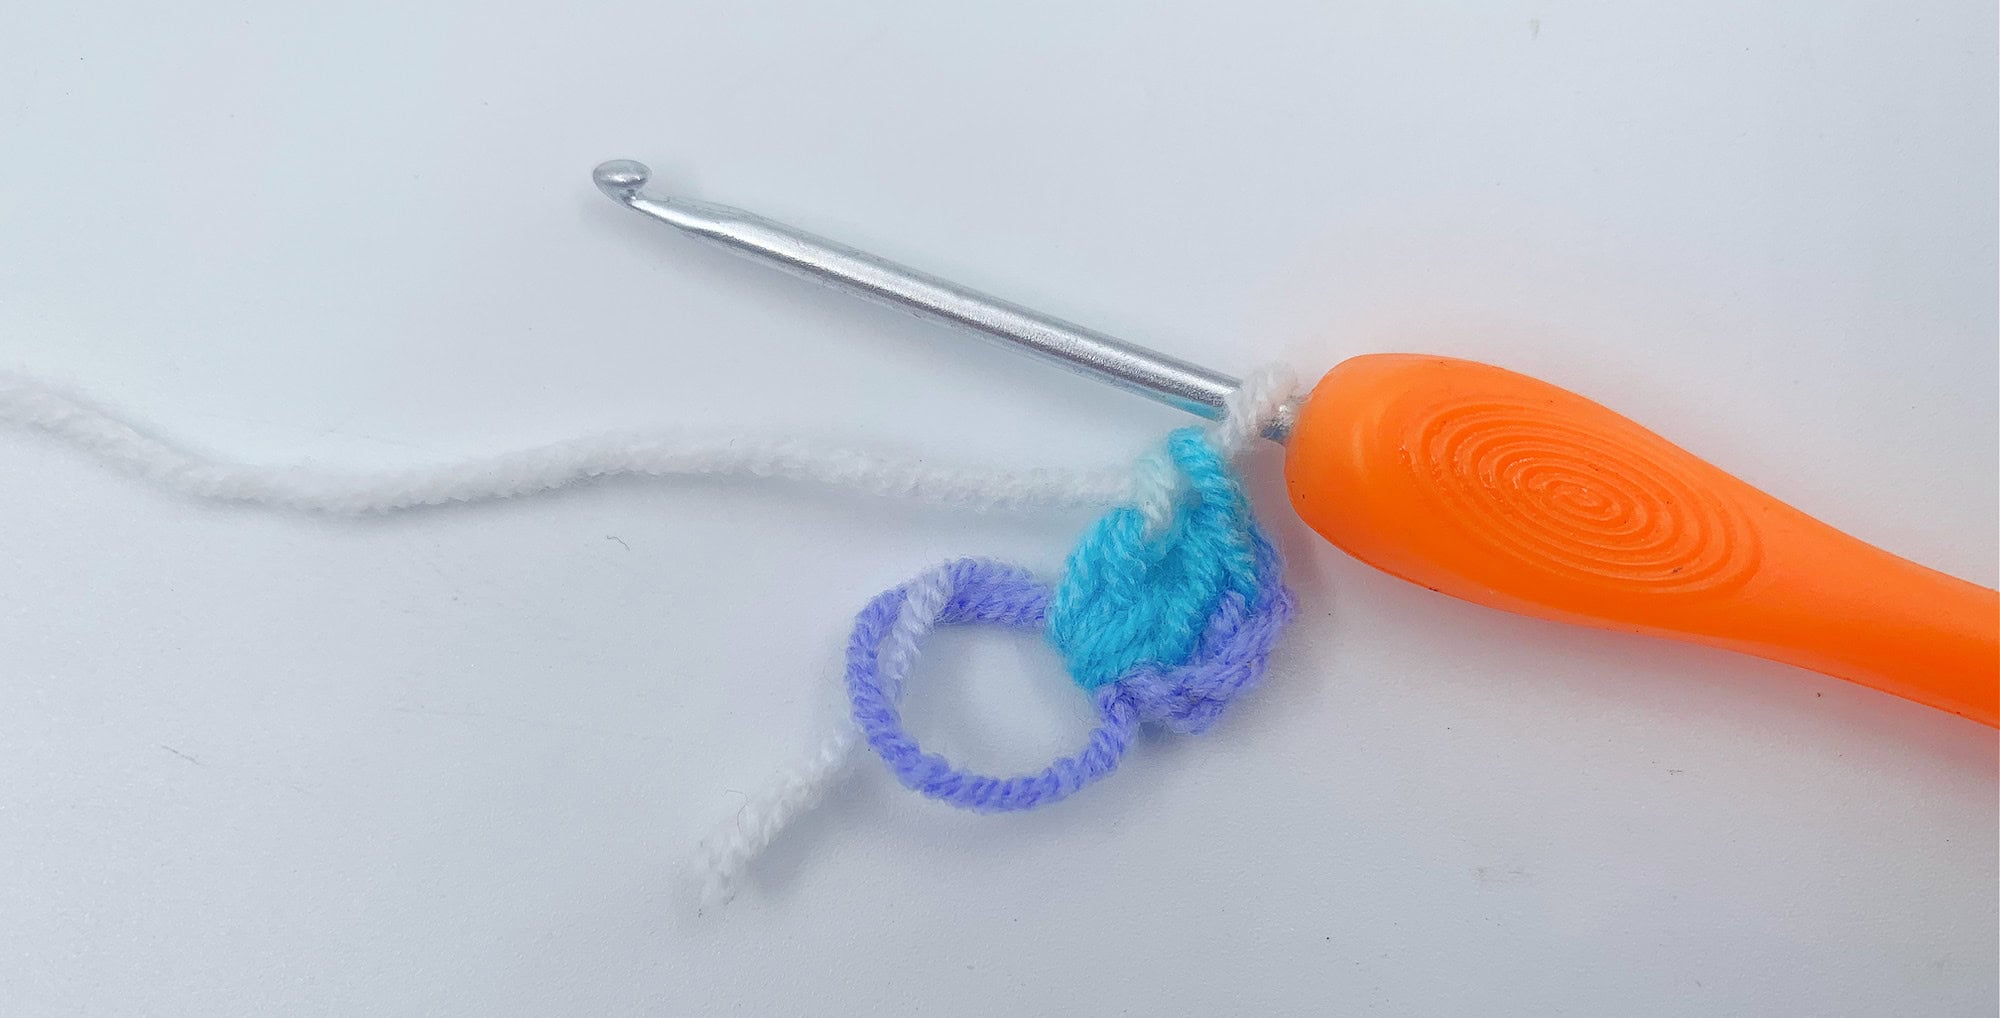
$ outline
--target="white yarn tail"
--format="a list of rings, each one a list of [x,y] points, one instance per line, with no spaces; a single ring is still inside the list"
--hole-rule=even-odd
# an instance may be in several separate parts
[[[81,396],[21,375],[0,371],[0,421],[43,431],[113,466],[174,491],[201,498],[334,514],[365,514],[441,504],[505,499],[545,492],[592,479],[619,476],[734,476],[810,482],[874,495],[969,509],[1028,511],[1100,506],[1116,501],[1128,488],[1127,478],[1115,470],[1005,470],[939,467],[786,438],[757,439],[728,434],[703,435],[672,431],[608,433],[446,465],[369,473],[325,471],[303,466],[238,464],[187,451]]]
[[[832,724],[832,731],[812,755],[780,772],[771,783],[697,845],[690,869],[698,885],[701,904],[711,906],[727,903],[736,895],[742,874],[792,821],[816,806],[853,763],[859,733],[843,717]]]
[[[699,844],[692,867],[704,905],[720,905],[736,896],[742,874],[787,825],[825,799],[826,792],[849,770],[860,736],[848,718],[836,718],[817,751],[802,762],[782,771],[771,783]],[[945,570],[935,568],[907,584],[905,599],[895,624],[883,638],[878,657],[880,681],[899,690],[918,655],[918,643],[929,633],[951,590]]]

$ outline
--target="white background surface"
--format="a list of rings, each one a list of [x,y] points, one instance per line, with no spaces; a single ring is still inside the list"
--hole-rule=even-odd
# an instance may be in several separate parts
[[[1500,362],[1595,396],[1823,519],[1920,561],[1990,585],[1996,576],[1995,15],[1990,3],[1813,3],[1107,4],[431,4],[94,6],[23,2],[0,17],[0,359],[79,384],[198,446],[243,459],[382,466],[434,463],[607,428],[686,422],[828,436],[948,461],[1085,465],[1124,459],[1177,421],[1169,412],[686,242],[602,200],[586,177],[601,158],[643,157],[683,193],[749,207],[1232,371],[1281,357],[1312,373],[1357,352],[1418,349]],[[688,843],[803,745],[854,609],[870,594],[943,557],[991,553],[1052,571],[1085,517],[971,517],[777,485],[615,483],[519,503],[347,522],[190,504],[27,435],[0,435],[0,1009],[10,1014],[1083,1013],[1993,1015],[1996,1002],[1994,734],[1927,709],[1771,663],[1504,616],[1399,584],[1320,544],[1285,511],[1272,458],[1252,467],[1306,607],[1266,687],[1202,740],[1149,739],[1114,779],[1056,810],[1008,819],[965,816],[912,797],[872,765],[779,846],[735,905],[695,917],[675,897],[674,867]],[[912,701],[916,729],[977,765],[1025,768],[1073,745],[1089,720],[1051,655],[1026,639],[967,633],[937,639]]]

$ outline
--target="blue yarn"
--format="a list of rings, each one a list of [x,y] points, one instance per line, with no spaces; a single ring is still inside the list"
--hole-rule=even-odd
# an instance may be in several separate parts
[[[1167,666],[1187,660],[1225,593],[1235,592],[1247,601],[1256,598],[1256,572],[1252,544],[1256,530],[1240,485],[1225,459],[1201,431],[1189,428],[1175,431],[1167,440],[1167,454],[1182,476],[1185,489],[1175,501],[1170,525],[1157,534],[1147,535],[1145,517],[1134,507],[1115,508],[1088,530],[1071,554],[1049,610],[1048,638],[1064,656],[1076,683],[1092,691],[1139,666]]]
[[[1188,428],[1169,436],[1166,455],[1182,475],[1168,526],[1150,535],[1138,510],[1122,506],[1096,522],[1069,557],[1066,574],[1054,591],[1018,567],[980,560],[954,561],[928,580],[942,580],[949,593],[933,621],[940,624],[984,622],[1016,629],[1047,628],[1047,636],[1065,656],[1076,683],[1092,694],[1101,720],[1082,750],[1033,774],[1002,778],[970,772],[923,748],[903,727],[898,705],[903,683],[880,674],[880,647],[905,608],[916,582],[881,593],[858,615],[848,650],[846,682],[854,720],[869,745],[906,787],[961,808],[984,812],[1025,810],[1060,800],[1115,770],[1143,721],[1191,735],[1206,730],[1234,699],[1258,683],[1293,604],[1276,550],[1256,527],[1238,481],[1204,434]]]

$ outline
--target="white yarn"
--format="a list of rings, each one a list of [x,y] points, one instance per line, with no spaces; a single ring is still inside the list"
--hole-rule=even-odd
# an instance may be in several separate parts
[[[848,717],[830,720],[816,751],[800,762],[782,770],[767,786],[701,842],[691,863],[692,875],[705,905],[719,905],[733,898],[748,867],[789,824],[822,801],[833,784],[847,773],[858,745],[858,733]],[[1230,399],[1224,420],[1210,427],[1210,436],[1231,459],[1243,453],[1281,413],[1285,413],[1296,391],[1295,375],[1279,364],[1249,376]],[[916,657],[916,645],[928,633],[949,589],[944,569],[938,567],[911,581],[900,616],[879,649],[880,675],[885,685],[900,686]],[[1164,525],[1172,510],[1177,474],[1160,451],[1141,456],[1131,475],[1129,497],[1152,525]]]
[[[37,430],[164,488],[205,499],[330,514],[369,514],[426,506],[504,499],[547,492],[587,480],[617,476],[735,476],[805,481],[882,496],[977,510],[1044,510],[1103,506],[1122,501],[1138,506],[1151,525],[1165,525],[1176,495],[1176,473],[1159,452],[1149,453],[1128,470],[1005,470],[937,467],[788,438],[753,439],[731,434],[704,435],[674,431],[636,431],[602,434],[452,464],[377,472],[332,472],[301,465],[236,464],[187,450],[79,394],[27,376],[0,370],[0,422]],[[792,821],[817,804],[851,765],[859,740],[850,718],[834,719],[813,752],[789,767],[699,844],[692,866],[704,901],[717,904],[733,897],[744,871]],[[1297,389],[1291,371],[1276,365],[1246,378],[1209,434],[1228,457],[1242,453],[1284,410]],[[901,683],[947,592],[944,574],[935,570],[912,582],[905,606],[881,647],[881,673],[886,681]]]
[[[701,434],[670,430],[608,433],[446,465],[375,472],[332,472],[301,465],[256,465],[227,462],[182,448],[88,399],[26,376],[0,371],[0,421],[43,431],[109,464],[174,491],[206,499],[335,514],[364,514],[451,503],[504,499],[545,492],[587,480],[624,475],[664,476],[738,476],[811,482],[875,495],[976,510],[1035,511],[1107,505],[1125,494],[1129,482],[1116,470],[1007,470],[941,467],[788,438],[749,438],[734,434]]]
[[[1276,364],[1261,368],[1242,381],[1226,402],[1224,419],[1209,426],[1207,432],[1225,458],[1234,459],[1261,437],[1266,427],[1288,410],[1296,390],[1296,377],[1288,366]],[[1140,511],[1150,533],[1159,533],[1169,525],[1180,476],[1163,451],[1155,449],[1142,456],[1133,466],[1128,484],[1128,500]]]
[[[1226,402],[1224,419],[1211,427],[1210,434],[1226,458],[1235,459],[1261,438],[1267,429],[1281,417],[1295,412],[1299,386],[1295,372],[1285,363],[1273,363],[1255,370],[1242,381]]]
[[[735,897],[742,873],[794,819],[815,807],[851,766],[860,736],[849,719],[843,716],[827,719],[827,733],[812,754],[781,771],[765,788],[698,844],[691,867],[704,905],[720,905]],[[952,588],[945,570],[938,567],[912,581],[896,623],[884,637],[879,659],[879,674],[885,686],[900,687],[917,657],[919,642],[927,635]]]

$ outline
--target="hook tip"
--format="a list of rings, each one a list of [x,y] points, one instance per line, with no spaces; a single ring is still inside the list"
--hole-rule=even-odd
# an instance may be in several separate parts
[[[620,159],[604,162],[595,168],[592,175],[596,186],[608,196],[617,201],[623,203],[635,198],[651,177],[651,169],[644,164],[633,160]]]

